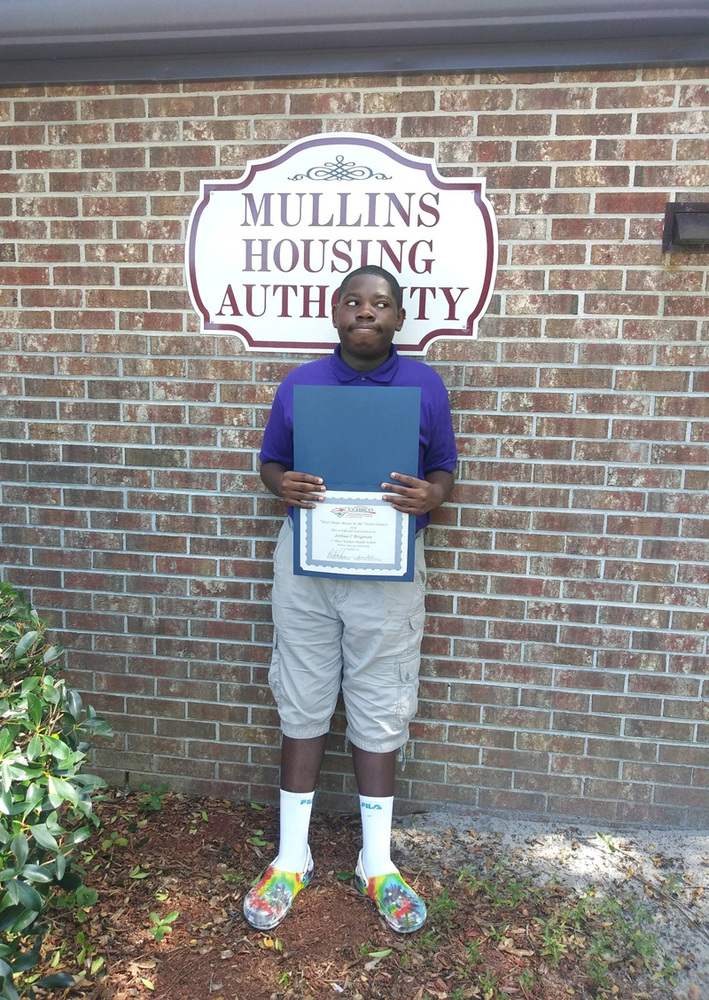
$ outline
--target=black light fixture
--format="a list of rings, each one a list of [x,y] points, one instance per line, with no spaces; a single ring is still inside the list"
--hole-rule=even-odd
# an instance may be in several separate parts
[[[671,202],[666,204],[662,248],[663,253],[709,253],[709,202]]]

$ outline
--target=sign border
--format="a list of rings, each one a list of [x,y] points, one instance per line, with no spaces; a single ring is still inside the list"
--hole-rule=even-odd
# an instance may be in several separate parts
[[[247,187],[258,173],[280,164],[304,149],[340,144],[344,141],[350,144],[378,149],[403,166],[424,171],[430,182],[440,190],[464,190],[473,192],[475,202],[482,215],[487,241],[487,255],[485,273],[478,303],[462,328],[433,330],[415,344],[407,344],[397,340],[396,346],[399,353],[411,355],[426,355],[429,344],[437,339],[476,339],[476,323],[484,313],[490,301],[497,264],[497,231],[494,213],[486,195],[486,177],[472,177],[457,181],[442,177],[431,159],[407,153],[388,140],[380,137],[361,133],[336,132],[314,135],[297,140],[272,156],[255,161],[248,161],[243,176],[238,180],[200,180],[200,198],[193,208],[188,224],[186,244],[188,252],[185,267],[187,286],[195,310],[202,318],[202,331],[234,332],[243,339],[248,349],[268,352],[316,354],[332,352],[333,342],[310,342],[304,346],[300,341],[283,341],[274,347],[255,339],[244,327],[233,322],[215,323],[209,321],[209,314],[199,294],[195,265],[195,246],[199,219],[206,208],[214,191],[237,191]]]

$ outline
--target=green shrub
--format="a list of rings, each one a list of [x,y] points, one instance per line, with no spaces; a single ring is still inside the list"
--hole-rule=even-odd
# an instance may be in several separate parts
[[[25,997],[34,997],[30,976],[24,975],[39,963],[42,939],[47,929],[47,912],[54,896],[76,891],[83,883],[72,865],[74,850],[101,824],[93,811],[92,799],[105,783],[101,778],[82,772],[92,737],[111,735],[111,727],[88,706],[83,719],[81,696],[60,677],[64,650],[45,641],[46,624],[11,585],[0,582],[0,998],[19,1000],[17,989],[21,978]],[[71,977],[60,973],[34,983],[46,987],[71,985]]]

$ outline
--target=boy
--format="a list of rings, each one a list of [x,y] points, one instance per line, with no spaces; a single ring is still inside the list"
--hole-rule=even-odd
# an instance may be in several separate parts
[[[315,508],[327,488],[317,470],[293,470],[293,384],[420,386],[421,398],[418,476],[414,477],[392,471],[391,482],[382,483],[383,495],[396,509],[416,517],[416,561],[414,582],[303,577],[292,572],[292,522],[286,518],[275,549],[273,598],[274,646],[269,682],[279,710],[282,731],[279,854],[244,900],[246,921],[259,930],[270,930],[282,921],[297,894],[312,880],[313,864],[308,842],[311,807],[330,722],[341,687],[345,701],[347,730],[360,797],[364,844],[355,870],[355,885],[371,899],[390,927],[401,934],[419,930],[427,917],[424,903],[391,863],[390,850],[396,752],[408,740],[408,725],[415,712],[424,617],[425,568],[422,530],[430,520],[430,512],[446,500],[453,486],[457,456],[446,389],[438,374],[421,362],[399,356],[391,342],[406,320],[397,278],[381,268],[366,265],[345,276],[332,315],[340,343],[331,356],[299,367],[288,375],[276,393],[260,456],[262,481],[291,508]]]

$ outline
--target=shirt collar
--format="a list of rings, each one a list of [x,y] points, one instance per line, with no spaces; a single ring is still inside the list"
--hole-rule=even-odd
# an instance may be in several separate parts
[[[391,382],[399,366],[399,357],[395,347],[391,344],[391,353],[389,357],[382,365],[370,372],[360,372],[353,369],[342,360],[340,346],[338,343],[331,358],[332,370],[341,383],[350,383],[365,378],[383,384]]]

